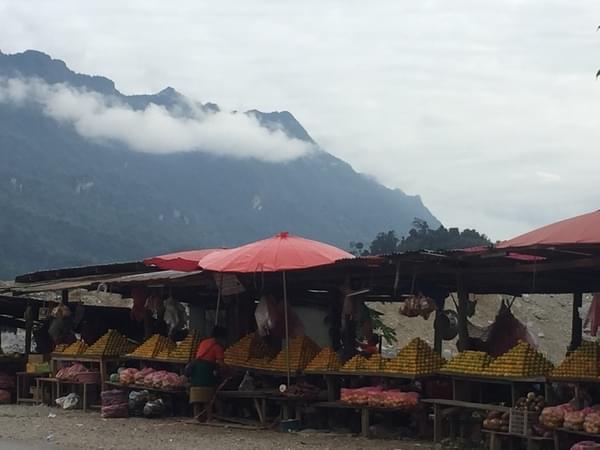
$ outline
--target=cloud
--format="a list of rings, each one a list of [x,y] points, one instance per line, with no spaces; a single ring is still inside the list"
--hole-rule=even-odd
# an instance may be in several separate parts
[[[37,79],[0,78],[0,102],[9,102],[16,105],[35,104],[40,106],[45,114],[58,121],[72,124],[78,133],[87,138],[120,142],[137,151],[155,153],[198,151],[240,158],[254,158],[271,162],[283,162],[299,157],[312,150],[312,144],[287,136],[283,130],[263,128],[255,116],[247,114],[223,112],[206,112],[190,103],[185,105],[193,110],[192,117],[187,117],[161,106],[151,104],[142,110],[135,110],[117,98],[74,88],[63,84],[49,84]]]

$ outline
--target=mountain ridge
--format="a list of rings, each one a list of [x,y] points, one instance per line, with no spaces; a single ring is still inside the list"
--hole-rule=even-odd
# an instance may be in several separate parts
[[[7,278],[19,273],[52,267],[137,259],[166,252],[194,248],[237,245],[284,230],[344,247],[352,240],[369,241],[381,230],[394,229],[403,234],[408,231],[414,217],[420,217],[435,226],[440,223],[423,204],[419,196],[408,196],[399,189],[390,189],[355,171],[351,165],[320,148],[307,131],[289,111],[264,112],[248,110],[268,130],[282,130],[287,136],[314,145],[317,150],[286,162],[268,162],[253,158],[237,158],[197,151],[157,154],[134,151],[122,143],[91,140],[79,135],[72,124],[56,122],[37,107],[11,104],[0,100],[0,207],[4,212],[0,218],[0,278]],[[65,63],[40,52],[32,50],[13,55],[0,54],[0,78],[20,77],[37,78],[51,84],[58,83],[117,97],[134,109],[143,109],[152,104],[170,109],[191,103],[170,86],[154,94],[125,95],[118,91],[113,81],[103,76],[76,74]],[[215,103],[193,104],[208,114],[221,111]]]

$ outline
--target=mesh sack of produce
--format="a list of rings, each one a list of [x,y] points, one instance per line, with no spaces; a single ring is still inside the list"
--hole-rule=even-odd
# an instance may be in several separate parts
[[[570,449],[571,450],[600,450],[600,444],[592,441],[582,441],[573,445]]]
[[[583,425],[583,430],[588,433],[596,434],[600,434],[600,413],[594,412],[588,414],[585,418]]]
[[[584,411],[574,411],[565,413],[564,418],[563,427],[567,429],[578,431],[582,430],[584,422],[586,415]]]
[[[146,403],[143,409],[143,416],[150,418],[156,417],[160,417],[164,416],[167,412],[167,406],[162,398],[152,401]]]
[[[11,394],[9,391],[0,389],[0,404],[6,404],[11,403],[12,397],[11,399]]]
[[[111,406],[123,403],[128,404],[128,399],[127,392],[123,390],[117,389],[112,390],[104,391],[101,394],[102,406]]]
[[[0,389],[10,389],[14,388],[15,384],[14,377],[6,373],[2,372],[0,372]]]
[[[101,418],[125,418],[129,417],[128,404],[127,402],[123,403],[119,403],[107,406],[101,406]]]

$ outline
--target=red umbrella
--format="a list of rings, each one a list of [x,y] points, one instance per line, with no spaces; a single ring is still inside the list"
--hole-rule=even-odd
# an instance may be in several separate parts
[[[594,244],[600,244],[600,210],[589,213],[564,220],[542,227],[498,244],[495,248],[509,248],[535,246],[560,246]]]
[[[341,259],[354,258],[352,254],[328,244],[291,235],[285,231],[275,236],[239,247],[212,254],[203,259],[199,265],[205,270],[220,272],[246,273],[269,272],[282,272],[284,301],[284,316],[286,340],[286,350],[289,357],[288,303],[287,298],[286,271],[316,267],[331,264]],[[289,358],[287,364],[287,380],[289,386],[290,380]]]
[[[262,272],[276,272],[310,268],[325,265],[331,264],[340,259],[355,258],[352,254],[331,245],[316,241],[290,235],[286,231],[275,236],[238,247],[211,254],[202,259],[198,265],[205,270],[220,272],[249,273]]]
[[[192,250],[173,253],[148,258],[143,261],[144,265],[153,265],[165,270],[175,270],[189,272],[199,270],[198,266],[201,260],[207,256],[216,252],[222,251],[224,249],[202,249],[200,250]]]

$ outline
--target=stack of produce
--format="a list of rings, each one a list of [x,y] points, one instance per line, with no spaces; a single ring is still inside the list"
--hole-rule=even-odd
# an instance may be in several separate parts
[[[405,392],[396,389],[388,390],[384,390],[380,387],[363,387],[365,388],[351,389],[341,388],[341,402],[348,403],[354,405],[365,405],[382,408],[411,409],[417,406],[419,401],[419,394],[414,392]]]
[[[135,376],[140,370],[133,368],[120,368],[117,374],[111,374],[110,379],[111,382],[120,383],[125,385],[134,384],[135,382]]]
[[[264,361],[269,360],[274,357],[276,352],[266,344],[264,340],[260,336],[255,333],[250,333],[228,348],[225,352],[225,363],[228,365],[242,367],[254,367],[259,361]],[[250,359],[254,365],[250,366],[248,362]]]
[[[382,371],[386,362],[384,360],[378,352],[368,357],[366,361],[363,366],[363,370],[366,372],[372,372],[374,373]]]
[[[509,428],[510,415],[509,412],[489,411],[487,415],[483,422],[483,427],[487,429],[497,431],[504,432],[508,432]]]
[[[176,348],[170,351],[167,358],[174,360],[184,362],[188,362],[192,360],[195,356],[196,351],[200,341],[200,335],[198,331],[194,330],[190,330],[190,331],[185,339],[177,344]]]
[[[428,375],[437,371],[443,366],[444,361],[426,342],[419,338],[415,338],[406,346],[400,350],[397,356],[388,361],[385,365],[384,371],[391,373],[398,373],[416,376]]]
[[[459,353],[448,362],[444,366],[441,371],[445,373],[460,374],[481,374],[493,360],[491,356],[484,352],[476,351],[464,351]]]
[[[88,345],[84,342],[80,340],[78,340],[64,348],[61,353],[65,355],[77,355],[82,354],[88,349]]]
[[[592,412],[587,415],[584,420],[583,427],[584,431],[588,433],[596,434],[600,434],[600,413],[596,412]]]
[[[341,366],[341,371],[353,372],[357,372],[364,371],[364,367],[367,363],[367,359],[363,356],[359,354],[357,354]]]
[[[157,334],[155,334],[148,339],[127,356],[149,359],[153,359],[160,353],[166,350],[168,355],[168,351],[175,349],[175,343],[168,338]]]
[[[568,403],[562,405],[551,407],[547,407],[543,409],[540,418],[540,423],[545,427],[550,430],[562,427],[564,421],[564,417],[567,412],[571,412],[575,409]]]
[[[545,403],[544,397],[540,395],[536,396],[534,392],[528,392],[527,396],[518,398],[515,405],[515,409],[525,411],[540,413],[544,409]]]
[[[55,378],[66,381],[72,381],[76,380],[78,375],[82,373],[86,373],[90,371],[86,367],[78,363],[73,364],[73,365],[59,369],[56,374]]]
[[[320,351],[320,347],[307,336],[296,336],[298,337],[291,338],[289,344],[289,369],[294,372],[303,371],[309,363]],[[276,371],[283,372],[287,371],[288,365],[288,358],[286,345],[285,344],[283,350],[271,361],[270,366],[271,369]]]
[[[127,391],[117,389],[115,390],[103,391],[101,394],[102,407],[101,405],[101,418],[128,418],[128,400]]]
[[[59,344],[57,345],[56,345],[53,351],[55,353],[61,353],[70,345],[66,344]]]
[[[107,333],[101,337],[98,341],[89,347],[83,354],[84,356],[99,357],[119,356],[126,353],[129,345],[126,337],[122,335],[114,329],[109,329]]]
[[[566,429],[577,431],[582,431],[586,417],[585,411],[581,410],[579,411],[565,412],[563,426]]]
[[[568,355],[551,373],[552,378],[577,378],[581,379],[590,378],[596,378],[600,377],[600,347],[597,343],[586,341],[579,348]]]
[[[526,342],[520,341],[517,345],[502,355],[496,358],[482,373],[485,375],[499,377],[505,376],[514,377],[537,377],[547,375],[553,368],[552,363],[542,354]]]
[[[341,361],[337,353],[330,347],[324,347],[312,360],[308,365],[305,370],[308,372],[312,371],[315,372],[319,372],[338,371],[341,366]]]

